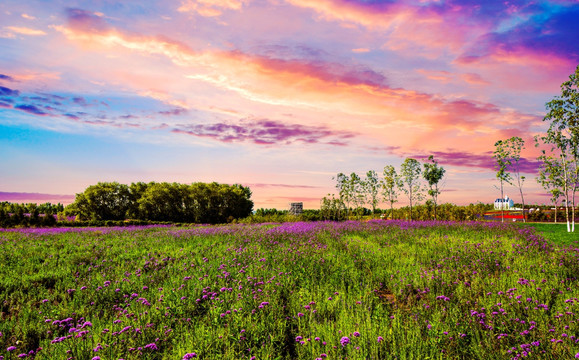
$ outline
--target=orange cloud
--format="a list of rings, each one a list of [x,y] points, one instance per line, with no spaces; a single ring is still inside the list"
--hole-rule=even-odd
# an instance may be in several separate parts
[[[209,17],[213,17],[221,15],[222,13],[221,9],[237,10],[241,10],[244,4],[247,4],[249,0],[184,0],[178,10],[180,12],[193,12],[197,13],[202,16]]]
[[[215,50],[197,51],[186,45],[164,38],[129,34],[94,23],[94,19],[78,19],[67,27],[54,27],[68,38],[88,46],[118,51],[130,51],[150,55],[161,55],[167,57],[180,69],[184,79],[201,82],[237,95],[251,102],[287,108],[296,111],[309,112],[309,116],[295,121],[305,124],[317,117],[311,113],[323,113],[325,118],[331,118],[333,131],[343,131],[351,129],[353,118],[357,123],[362,135],[387,144],[417,149],[442,148],[453,142],[459,148],[463,146],[475,151],[486,149],[494,143],[497,129],[507,129],[516,126],[527,132],[537,120],[532,116],[501,108],[493,104],[465,99],[448,99],[416,91],[391,87],[384,76],[370,69],[322,61],[293,59],[289,60],[250,54],[238,51],[221,51]],[[163,101],[169,102],[171,95],[160,92],[150,92],[153,97],[168,97]],[[436,72],[435,76],[444,77],[450,75],[445,72]]]
[[[3,28],[9,30],[14,33],[23,35],[34,36],[42,36],[47,35],[45,31],[40,30],[23,27],[9,26]]]

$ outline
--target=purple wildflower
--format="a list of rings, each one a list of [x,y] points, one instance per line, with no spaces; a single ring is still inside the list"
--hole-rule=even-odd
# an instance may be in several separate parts
[[[342,337],[340,341],[341,345],[344,347],[350,343],[350,339],[347,337]]]
[[[196,353],[188,353],[183,356],[183,360],[187,360],[192,359],[198,356],[197,355]]]
[[[145,349],[149,349],[154,351],[158,350],[158,348],[155,343],[151,343],[149,344],[144,346]]]

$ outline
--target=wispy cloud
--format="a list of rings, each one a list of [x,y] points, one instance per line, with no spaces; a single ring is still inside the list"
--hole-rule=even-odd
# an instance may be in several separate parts
[[[238,124],[217,123],[211,124],[181,125],[180,127],[172,129],[172,132],[200,137],[209,138],[223,142],[248,142],[260,145],[286,145],[294,143],[304,143],[308,144],[323,143],[342,146],[347,145],[347,140],[354,137],[356,133],[333,131],[324,127],[320,127],[306,126],[294,124],[288,124],[277,121],[265,119],[257,120],[243,120]]]
[[[48,34],[46,32],[41,30],[24,27],[12,26],[7,26],[3,28],[6,29],[14,33],[23,35],[34,36],[43,36]]]

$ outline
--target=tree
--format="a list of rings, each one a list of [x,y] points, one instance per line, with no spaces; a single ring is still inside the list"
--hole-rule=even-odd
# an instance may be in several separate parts
[[[70,205],[81,218],[95,220],[124,220],[127,212],[130,206],[130,193],[127,185],[116,182],[100,182],[87,188],[84,192],[76,195],[74,203]]]
[[[352,172],[349,177],[348,188],[349,193],[356,210],[356,214],[359,218],[361,215],[361,209],[365,203],[364,190],[364,186],[363,181],[356,173]]]
[[[371,170],[366,173],[365,181],[364,179],[363,184],[363,189],[366,196],[367,201],[366,202],[370,204],[372,208],[372,214],[374,214],[379,201],[379,196],[380,185],[378,175],[375,170]]]
[[[542,162],[537,179],[538,183],[551,194],[551,200],[555,208],[555,214],[554,221],[557,222],[557,216],[558,200],[563,194],[562,190],[564,187],[562,173],[562,166],[557,157],[546,155],[544,149],[542,155],[538,159]]]
[[[428,159],[431,163],[425,163],[424,165],[423,178],[427,181],[428,185],[428,194],[432,197],[432,201],[434,208],[434,215],[435,221],[437,218],[437,200],[438,196],[441,192],[439,186],[440,181],[442,180],[446,171],[445,169],[439,166],[437,162],[431,154]]]
[[[579,181],[579,70],[578,65],[575,72],[569,76],[569,80],[562,83],[561,88],[561,96],[557,96],[551,101],[546,104],[547,114],[542,121],[549,121],[550,125],[546,135],[540,138],[547,145],[551,145],[551,151],[557,151],[560,159],[564,187],[563,192],[566,204],[565,206],[568,232],[574,232],[575,226],[575,195]],[[572,223],[570,227],[569,202],[571,200],[571,219]]]
[[[342,173],[338,173],[334,179],[338,182],[336,184],[336,188],[338,191],[339,200],[346,205],[347,216],[349,219],[350,206],[351,196],[351,192],[349,191],[350,187],[350,177]]]
[[[412,158],[406,158],[401,167],[401,175],[404,185],[402,189],[407,196],[409,201],[410,219],[411,221],[413,219],[412,212],[413,202],[422,200],[421,186],[419,181],[421,173],[422,172],[420,163],[416,160]]]
[[[322,198],[321,203],[321,215],[324,220],[331,220],[340,221],[345,219],[346,211],[344,203],[338,198],[335,198],[333,194],[328,194],[327,196]]]
[[[501,200],[504,200],[504,183],[512,184],[512,178],[508,170],[509,165],[510,167],[510,157],[507,151],[506,146],[502,140],[500,140],[495,143],[495,151],[493,152],[493,156],[496,161],[496,169],[497,171],[496,176],[500,183]],[[504,203],[501,203],[501,221],[504,222]]]
[[[394,219],[393,204],[399,200],[397,200],[399,191],[403,186],[400,176],[396,172],[395,168],[391,164],[384,167],[383,175],[384,177],[381,183],[382,189],[382,193],[384,200],[390,203],[390,218]]]
[[[523,215],[523,221],[526,222],[524,197],[522,188],[525,180],[525,176],[521,175],[521,157],[520,155],[523,148],[524,150],[524,140],[519,137],[512,137],[506,140],[497,142],[498,146],[502,147],[501,150],[506,158],[505,160],[507,164],[507,170],[513,171],[512,172],[516,181],[516,186],[519,188],[521,199]]]

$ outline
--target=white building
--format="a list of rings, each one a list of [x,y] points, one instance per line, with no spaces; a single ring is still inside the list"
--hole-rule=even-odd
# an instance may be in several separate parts
[[[497,210],[503,210],[501,209],[508,210],[513,210],[514,208],[514,201],[508,197],[508,195],[503,199],[499,198],[495,200],[494,205],[494,209]]]

